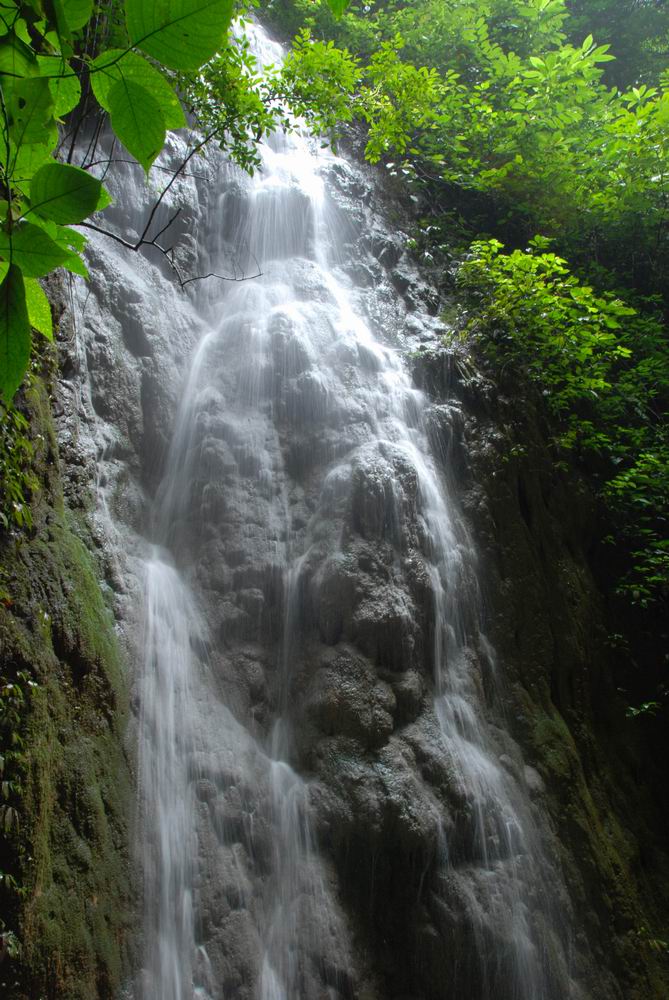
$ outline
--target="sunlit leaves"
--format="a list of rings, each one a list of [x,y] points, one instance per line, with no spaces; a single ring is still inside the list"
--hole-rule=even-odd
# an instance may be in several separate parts
[[[81,222],[97,209],[101,194],[101,182],[89,173],[77,167],[53,161],[42,166],[33,177],[30,186],[31,211],[43,217],[61,224],[72,224]]]
[[[0,46],[0,74],[7,74],[9,78],[27,76],[35,71],[36,63],[36,57],[30,47],[11,30],[3,37]]]
[[[328,4],[330,8],[336,16],[341,16],[345,11],[349,5],[350,0],[328,0]]]
[[[30,330],[23,275],[19,266],[11,265],[0,285],[0,394],[5,403],[10,403],[22,379],[30,358]]]
[[[93,6],[93,0],[52,0],[58,33],[64,38],[70,39],[73,32],[83,28],[91,17]]]
[[[53,114],[57,119],[61,118],[76,107],[81,97],[81,87],[78,77],[71,71],[68,63],[63,59],[57,59],[52,57],[38,56],[38,65],[41,74],[47,77],[54,104]]]
[[[43,142],[23,144],[14,151],[11,163],[14,183],[20,187],[27,187],[32,177],[43,164],[51,160],[53,152],[52,146]],[[0,143],[0,153],[2,148]]]
[[[95,96],[101,106],[110,113],[114,112],[109,96],[114,84],[124,81],[129,81],[147,90],[158,104],[162,113],[165,127],[169,129],[182,128],[186,123],[181,104],[174,90],[165,77],[145,59],[135,53],[111,48],[96,58],[92,64],[91,80]]]
[[[553,443],[561,452],[590,457],[604,476],[601,492],[628,543],[634,562],[618,588],[644,607],[661,598],[669,584],[669,540],[665,537],[669,512],[669,449],[661,420],[657,419],[669,400],[669,349],[660,317],[639,312],[614,295],[599,292],[573,274],[565,260],[547,250],[545,239],[533,240],[535,252],[514,251],[505,254],[499,241],[477,241],[458,272],[458,283],[467,300],[468,312],[462,326],[478,355],[492,363],[494,378],[512,377],[515,392],[527,392],[533,386],[551,420]]]
[[[33,278],[26,278],[25,283],[25,294],[30,326],[39,332],[48,340],[53,341],[53,327],[50,303],[44,291],[37,280]]]
[[[126,0],[125,7],[127,28],[132,43],[170,69],[193,72],[214,55],[222,43],[231,21],[233,5],[232,0]]]
[[[53,100],[48,80],[41,77],[29,77],[12,82],[6,102],[10,138],[16,147],[25,144],[44,142],[46,130],[53,119]]]
[[[71,254],[52,239],[40,226],[29,223],[22,223],[9,231],[0,229],[0,258],[20,268],[26,277],[41,277],[65,263]]]
[[[160,151],[165,139],[165,127],[164,118],[159,104],[153,95],[143,87],[131,80],[124,79],[111,87],[108,94],[108,99],[111,109],[111,123],[115,133],[126,148],[147,171]]]
[[[470,333],[483,336],[482,349],[501,364],[510,363],[519,373],[543,387],[549,408],[556,416],[569,415],[580,402],[596,400],[611,390],[612,374],[620,361],[629,357],[631,349],[616,335],[623,323],[636,316],[636,311],[612,295],[598,295],[591,286],[581,283],[570,271],[565,260],[552,252],[525,252],[517,250],[505,255],[498,240],[473,243],[471,257],[461,265],[458,275],[459,287],[467,293],[475,292],[477,303],[468,327]],[[587,435],[582,435],[581,441],[587,443]]]

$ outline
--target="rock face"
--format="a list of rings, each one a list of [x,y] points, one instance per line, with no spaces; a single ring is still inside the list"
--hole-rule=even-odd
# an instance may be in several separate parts
[[[165,213],[188,205],[195,244],[207,248],[192,267],[220,272],[233,258],[238,274],[263,276],[234,285],[199,283],[183,294],[157,261],[128,256],[96,236],[90,247],[92,282],[73,291],[78,340],[61,384],[63,454],[86,482],[86,457],[96,459],[94,526],[106,547],[110,598],[137,674],[134,720],[142,810],[136,853],[144,874],[144,929],[128,994],[143,1000],[180,1000],[191,996],[245,1000],[447,1000],[607,1000],[665,996],[668,981],[650,944],[665,908],[659,888],[647,892],[648,866],[667,862],[637,814],[631,755],[598,748],[593,714],[602,673],[597,630],[602,615],[582,551],[587,533],[574,528],[585,509],[548,470],[519,465],[503,407],[418,359],[419,390],[409,377],[409,356],[441,334],[437,299],[405,253],[401,225],[364,169],[312,148],[307,140],[277,138],[265,152],[263,172],[251,182],[215,156],[172,187]],[[151,198],[130,169],[112,180],[117,200],[108,224],[137,229]],[[530,422],[517,432],[533,456],[544,454]],[[174,139],[161,165],[177,164],[187,139]]]
[[[3,595],[0,610],[1,737],[3,742],[3,781],[11,782],[8,805],[17,811],[18,823],[5,825],[0,838],[0,869],[2,873],[2,930],[16,933],[22,947],[18,956],[2,955],[0,990],[8,1000],[28,1000],[44,996],[89,1000],[92,996],[113,1000],[129,970],[129,933],[136,904],[131,887],[128,822],[133,802],[131,772],[124,745],[129,690],[120,638],[99,580],[105,561],[87,521],[81,482],[86,478],[85,460],[73,443],[68,455],[79,457],[66,471],[61,464],[47,392],[49,365],[40,374],[34,372],[23,403],[30,420],[33,455],[32,527],[19,542],[7,534],[0,541],[0,573]],[[23,691],[14,715],[8,692],[13,687]]]
[[[574,934],[579,946],[587,940],[593,957],[582,971],[594,996],[661,997],[666,991],[666,962],[648,941],[652,929],[667,925],[667,854],[663,833],[667,806],[660,772],[662,756],[652,725],[639,727],[625,715],[626,695],[619,685],[629,685],[630,665],[619,674],[610,651],[609,622],[590,567],[597,512],[587,485],[553,465],[538,415],[530,400],[520,410],[516,401],[481,382],[475,392],[453,362],[446,377],[442,363],[426,357],[416,361],[416,378],[438,396],[458,396],[469,415],[459,438],[467,466],[461,479],[461,498],[480,545],[491,608],[490,636],[504,665],[508,688],[502,695],[508,729],[524,751],[529,792],[550,814],[556,831],[560,863],[575,910]]]

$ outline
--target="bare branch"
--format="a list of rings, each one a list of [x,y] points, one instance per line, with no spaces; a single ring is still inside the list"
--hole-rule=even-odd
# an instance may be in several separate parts
[[[209,142],[217,133],[217,129],[205,135],[199,142],[197,142],[189,152],[180,165],[175,171],[155,202],[139,240],[144,240],[148,233],[156,213],[163,199],[167,194],[177,178],[195,154]]]
[[[151,241],[153,243],[159,239],[166,231],[176,220],[181,213],[182,209],[183,208],[179,207],[164,226],[154,236]]]
[[[238,282],[250,280],[262,276],[261,268],[255,256],[252,257],[256,267],[256,273],[251,275],[237,274],[235,265],[235,274],[226,275],[215,272],[184,278],[175,260],[174,248],[161,245],[158,241],[169,229],[180,215],[183,208],[179,207],[159,231],[149,238],[148,235],[160,205],[176,180],[184,171],[193,156],[214,138],[219,132],[214,129],[193,145],[178,167],[172,171],[172,175],[152,206],[149,216],[137,241],[134,244],[113,232],[90,222],[81,222],[80,226],[106,236],[130,251],[137,252],[143,247],[154,247],[165,257],[176,276],[182,290],[189,284],[212,277],[225,281]],[[113,160],[113,146],[111,156],[104,160],[94,161],[88,164],[88,168],[94,165],[105,163],[106,171]]]
[[[139,243],[133,244],[114,233],[92,223],[85,222],[77,223],[78,228],[84,228],[92,230],[108,237],[131,251],[137,251],[141,244]]]
[[[257,274],[237,276],[227,276],[212,272],[202,275],[197,275],[181,281],[181,286],[182,288],[191,283],[204,280],[213,277],[218,279],[237,283],[255,279],[262,276],[263,272],[258,270]]]
[[[129,158],[114,157],[110,155],[110,157],[99,159],[87,164],[85,169],[89,170],[95,166],[104,165],[108,167],[114,164],[127,164],[136,166],[140,166],[135,159]],[[182,172],[182,176],[202,180],[207,180],[206,176],[201,174]],[[174,169],[167,167],[163,167],[154,163],[150,169],[166,172],[172,174]]]
[[[92,230],[113,240],[131,252],[137,252],[143,247],[153,247],[165,257],[176,276],[182,290],[191,283],[213,277],[223,281],[236,282],[241,282],[261,277],[263,273],[260,269],[258,261],[254,258],[257,268],[257,273],[250,275],[225,275],[213,272],[203,275],[198,275],[188,278],[184,278],[174,259],[174,248],[160,245],[157,240],[173,223],[181,210],[179,209],[159,233],[149,240],[141,237],[133,244],[117,234],[92,223],[86,222],[78,223],[80,227]]]

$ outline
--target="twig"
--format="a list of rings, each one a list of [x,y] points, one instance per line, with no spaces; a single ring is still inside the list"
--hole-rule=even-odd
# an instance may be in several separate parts
[[[182,288],[191,283],[213,277],[221,280],[235,282],[243,282],[261,277],[263,275],[263,271],[259,271],[255,274],[238,276],[226,276],[213,272],[202,275],[198,275],[181,281],[180,283]]]
[[[210,272],[205,275],[198,275],[184,279],[174,259],[174,247],[165,247],[156,242],[160,235],[165,232],[175,220],[181,210],[178,210],[163,229],[151,239],[140,237],[134,244],[115,233],[89,222],[82,222],[77,226],[92,230],[113,240],[131,252],[137,252],[143,247],[154,247],[165,257],[173,270],[182,289],[191,283],[213,277],[224,281],[241,282],[261,277],[263,273],[257,264],[258,269],[256,274],[239,276],[235,275],[224,275],[214,272]]]

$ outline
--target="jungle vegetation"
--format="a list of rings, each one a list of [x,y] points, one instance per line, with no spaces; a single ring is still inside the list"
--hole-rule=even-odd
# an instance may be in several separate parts
[[[651,712],[665,699],[669,597],[669,440],[666,417],[669,394],[669,5],[663,0],[425,0],[353,4],[338,18],[322,0],[273,0],[269,7],[276,23],[295,38],[284,72],[313,127],[338,139],[344,124],[357,128],[368,160],[381,165],[418,206],[410,246],[460,307],[449,340],[464,343],[473,360],[495,380],[503,370],[507,387],[546,417],[555,465],[585,479],[598,498],[601,530],[592,552],[614,619],[627,621],[629,632],[615,628],[610,642],[619,644],[624,669],[642,679],[638,692]]]
[[[336,0],[154,0],[30,0],[0,0],[0,405],[1,531],[30,531],[30,439],[20,412],[20,393],[35,353],[31,331],[52,338],[50,308],[39,281],[57,267],[84,275],[85,228],[104,226],[105,193],[95,139],[106,126],[148,173],[164,143],[166,132],[191,122],[201,130],[188,158],[216,141],[245,169],[255,169],[261,136],[299,115],[334,142],[351,135],[416,207],[409,246],[460,308],[450,334],[493,379],[500,369],[513,375],[521,398],[528,392],[547,418],[556,465],[585,475],[601,504],[602,528],[597,557],[613,607],[625,606],[659,680],[666,665],[666,619],[669,601],[669,440],[667,435],[669,282],[669,5],[663,0],[386,0],[362,4]],[[243,19],[255,10],[292,41],[286,64],[261,72],[248,46]],[[151,216],[132,252],[152,244],[172,262],[176,280],[185,282]],[[95,135],[83,153],[76,142],[83,124]],[[229,31],[234,17],[241,18],[239,31]]]
[[[599,503],[599,531],[592,554],[611,612],[610,644],[616,648],[633,720],[665,706],[669,596],[669,438],[666,417],[669,388],[669,2],[663,0],[372,0],[368,3],[322,0],[0,0],[0,535],[17,541],[32,530],[31,497],[39,489],[32,458],[38,447],[26,418],[25,395],[53,336],[51,308],[40,281],[61,267],[85,278],[85,230],[104,229],[106,159],[98,142],[105,129],[149,174],[170,130],[196,126],[185,164],[215,142],[247,171],[258,166],[257,144],[265,134],[299,116],[335,144],[345,138],[390,178],[396,196],[410,206],[408,246],[459,309],[441,349],[460,351],[494,383],[505,373],[505,386],[543,415],[555,468],[586,480]],[[0,683],[0,834],[11,839],[20,820],[22,719],[34,680],[20,670]],[[250,50],[243,20],[255,11],[283,34],[291,46],[285,65],[262,70]],[[130,254],[150,245],[165,255],[181,285],[194,277],[181,274],[152,212]],[[12,873],[0,871],[0,889],[14,895],[22,892]],[[0,922],[0,944],[10,956],[19,942]],[[0,577],[0,602],[12,600]]]

